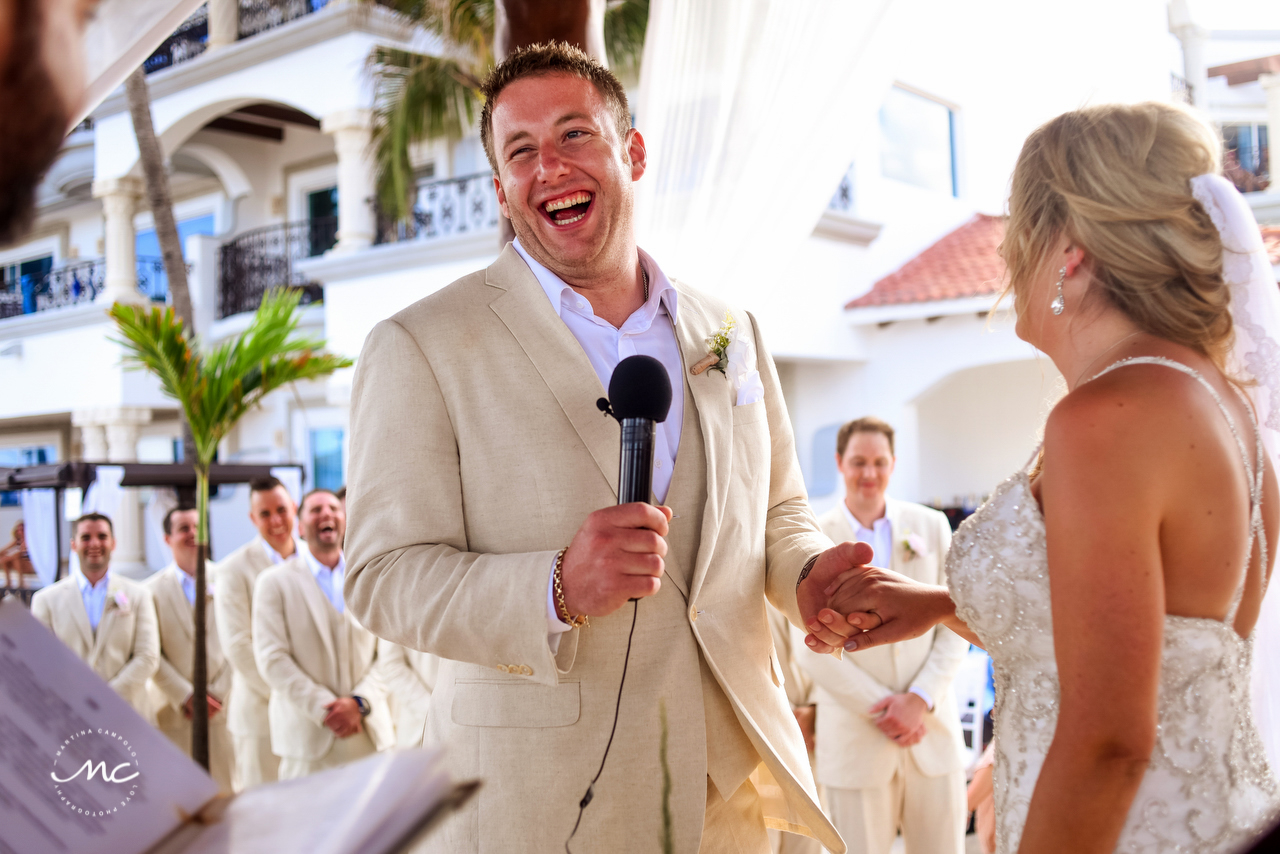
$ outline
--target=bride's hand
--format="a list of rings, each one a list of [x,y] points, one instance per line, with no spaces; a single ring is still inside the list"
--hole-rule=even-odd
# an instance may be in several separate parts
[[[819,615],[820,619],[826,614],[845,618],[850,625],[862,632],[851,636],[843,648],[850,651],[866,649],[919,637],[955,612],[946,587],[922,584],[898,573],[876,567],[868,566],[852,569],[840,575],[825,591],[829,597],[827,607]]]

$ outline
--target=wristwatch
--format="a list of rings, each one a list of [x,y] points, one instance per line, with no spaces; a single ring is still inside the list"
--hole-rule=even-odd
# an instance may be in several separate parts
[[[362,718],[367,717],[371,712],[371,705],[368,700],[360,696],[353,695],[353,699],[356,701]]]

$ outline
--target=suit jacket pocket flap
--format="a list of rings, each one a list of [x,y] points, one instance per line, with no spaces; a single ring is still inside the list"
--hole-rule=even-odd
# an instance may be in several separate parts
[[[534,728],[570,726],[578,721],[580,714],[580,691],[578,682],[567,682],[552,686],[514,681],[460,681],[456,683],[450,718],[454,724],[464,726]]]

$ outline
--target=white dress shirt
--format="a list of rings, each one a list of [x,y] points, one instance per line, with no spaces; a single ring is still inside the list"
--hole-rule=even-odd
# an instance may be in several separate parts
[[[343,596],[343,585],[345,573],[345,556],[340,552],[338,562],[332,569],[318,561],[308,550],[304,550],[302,554],[318,584],[328,600],[340,614],[344,612],[345,604]]]
[[[640,261],[649,276],[649,299],[618,328],[595,315],[589,301],[526,252],[517,239],[512,245],[526,263],[543,289],[557,314],[579,343],[606,391],[616,365],[627,356],[642,354],[656,358],[666,369],[672,386],[672,403],[666,420],[656,426],[652,490],[659,501],[664,501],[670,485],[682,427],[684,394],[683,387],[683,362],[675,332],[678,308],[678,294],[668,278],[648,254],[639,249]],[[555,605],[552,580],[549,576],[547,592],[548,634],[553,653],[558,649],[559,635],[570,628],[559,619]]]
[[[848,523],[855,533],[856,541],[872,545],[874,554],[872,565],[884,568],[890,568],[892,559],[893,539],[892,524],[886,515],[874,521],[871,529],[867,529],[852,513],[845,501],[841,501],[840,506]],[[929,711],[933,709],[933,700],[927,692],[920,688],[913,686],[907,690],[923,699]]]
[[[196,589],[194,578],[179,567],[175,563],[171,563],[167,569],[175,573],[180,581],[184,593],[189,604],[194,606]],[[210,586],[206,581],[206,589]]]
[[[888,569],[891,565],[893,536],[891,522],[886,515],[874,521],[871,529],[864,527],[858,519],[853,515],[845,501],[841,501],[840,506],[848,523],[855,533],[856,541],[872,545],[874,552],[872,565]]]
[[[277,565],[282,563],[287,559],[274,549],[266,539],[262,538],[263,549],[273,565]],[[295,547],[295,553],[306,553],[306,542],[295,536],[293,539]]]
[[[104,612],[107,596],[107,590],[111,574],[110,569],[95,583],[91,583],[83,573],[77,568],[74,573],[92,630],[96,632]]]

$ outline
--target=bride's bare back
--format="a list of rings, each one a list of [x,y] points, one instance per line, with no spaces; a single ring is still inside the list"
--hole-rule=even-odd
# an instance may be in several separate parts
[[[1256,466],[1254,418],[1233,386],[1206,357],[1184,347],[1148,337],[1124,357],[1151,356],[1173,360],[1195,370],[1212,386],[1232,417],[1240,442],[1211,394],[1192,376],[1156,364],[1129,365],[1081,385],[1057,406],[1047,426],[1043,473],[1032,486],[1045,514],[1051,565],[1056,567],[1100,560],[1108,578],[1081,585],[1076,573],[1064,570],[1064,583],[1054,587],[1055,610],[1098,607],[1097,597],[1104,588],[1117,609],[1149,611],[1158,605],[1162,614],[1223,620],[1227,614],[1245,566],[1250,534],[1250,486],[1239,442],[1248,450],[1248,466]],[[1280,501],[1275,472],[1264,454],[1262,513],[1269,566],[1262,567],[1261,550],[1254,542],[1243,597],[1233,625],[1241,637],[1251,633],[1274,558],[1280,523]]]

